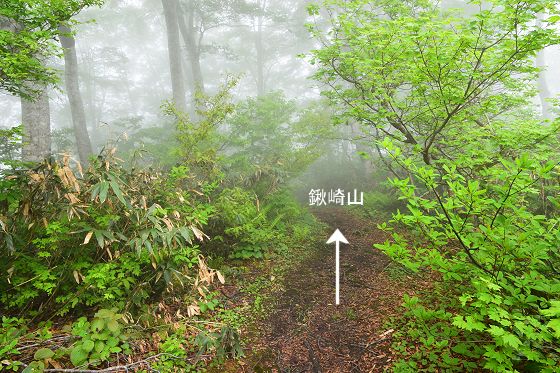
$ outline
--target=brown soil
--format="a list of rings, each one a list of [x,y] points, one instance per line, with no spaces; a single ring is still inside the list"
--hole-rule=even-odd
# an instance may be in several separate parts
[[[387,370],[393,358],[390,348],[392,330],[387,330],[386,322],[390,316],[398,316],[403,293],[414,293],[416,288],[426,285],[403,274],[391,277],[387,270],[391,260],[371,245],[383,242],[389,238],[388,234],[376,228],[376,224],[342,209],[322,209],[315,212],[318,218],[330,226],[330,234],[337,227],[349,241],[349,245],[341,245],[341,305],[335,306],[334,245],[319,244],[315,253],[299,263],[285,274],[283,290],[275,299],[274,310],[259,326],[260,330],[258,341],[251,340],[247,347],[252,349],[247,358],[228,367],[227,371],[252,372],[276,372],[280,373],[305,372],[321,373],[334,372],[378,372]]]

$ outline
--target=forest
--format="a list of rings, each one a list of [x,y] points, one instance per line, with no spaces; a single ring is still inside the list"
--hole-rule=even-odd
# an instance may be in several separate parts
[[[560,372],[560,75],[560,0],[0,0],[0,372],[253,372],[257,373],[464,372]]]

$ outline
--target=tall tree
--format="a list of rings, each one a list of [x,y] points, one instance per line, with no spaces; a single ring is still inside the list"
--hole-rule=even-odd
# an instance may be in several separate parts
[[[455,18],[451,21],[441,17],[439,6],[428,2],[418,7],[403,7],[406,11],[396,17],[390,2],[375,1],[376,8],[362,0],[348,1],[331,1],[332,29],[324,33],[315,28],[314,35],[325,43],[323,48],[314,52],[314,62],[320,66],[315,77],[333,88],[327,93],[341,108],[343,118],[355,118],[365,125],[378,131],[379,136],[390,138],[404,145],[412,153],[420,153],[425,164],[461,153],[460,126],[468,122],[482,129],[493,118],[519,115],[518,105],[514,111],[511,102],[524,102],[532,92],[531,87],[536,71],[527,66],[537,52],[559,40],[553,19],[539,27],[535,26],[535,14],[555,6],[555,0],[542,1],[524,9],[524,2],[520,0],[496,8],[493,12],[482,11],[474,18]],[[430,19],[430,31],[423,29],[423,21]],[[319,17],[318,9],[310,8],[311,13]]]
[[[184,79],[182,67],[180,36],[178,15],[179,13],[179,5],[177,0],[162,0],[166,28],[170,69],[171,77],[173,101],[179,110],[186,110],[186,103],[185,99],[186,93],[184,83]]]
[[[547,120],[553,119],[552,106],[550,102],[547,100],[551,98],[551,93],[550,88],[548,82],[546,78],[546,70],[547,66],[546,61],[546,50],[544,49],[537,53],[535,61],[536,66],[539,70],[539,74],[537,78],[537,86],[538,92],[541,108],[542,118]],[[542,27],[543,20],[545,15],[542,13],[538,15],[537,22],[537,27]]]
[[[50,111],[47,90],[49,84],[57,83],[57,73],[46,65],[45,61],[51,56],[56,55],[59,50],[53,42],[58,34],[58,25],[67,21],[84,8],[91,5],[100,5],[102,0],[65,0],[55,1],[19,0],[2,0],[0,4],[0,89],[21,97],[22,121],[24,127],[22,156],[23,160],[32,161],[38,161],[49,155],[51,150],[50,137]]]
[[[205,92],[204,81],[201,66],[201,45],[200,45],[203,34],[197,35],[195,27],[195,15],[196,9],[193,1],[189,0],[187,3],[180,6],[179,25],[180,31],[187,50],[188,58],[192,75],[191,91],[194,92],[198,91]]]
[[[266,11],[267,4],[267,0],[258,0],[259,13],[255,20],[255,42],[256,64],[256,74],[257,92],[258,96],[263,96],[266,91],[265,75],[264,71],[265,67],[265,53],[263,41],[263,30],[264,14]]]
[[[537,80],[537,85],[539,97],[541,107],[542,119],[553,119],[552,106],[550,102],[548,101],[551,97],[551,93],[548,82],[546,76],[546,63],[545,50],[542,50],[537,54],[536,59],[536,66],[540,69],[539,74]]]
[[[59,27],[60,36],[59,37],[63,49],[65,64],[65,84],[70,106],[73,125],[76,142],[79,158],[82,164],[87,166],[89,162],[89,157],[93,154],[93,150],[87,128],[86,118],[84,106],[79,86],[78,67],[78,62],[76,52],[75,39],[70,28],[62,23]]]
[[[47,92],[47,86],[43,83],[32,83],[30,86],[30,92],[35,92],[33,96],[25,95],[21,96],[21,108],[23,132],[22,161],[38,162],[43,160],[51,154],[51,138],[49,98]]]

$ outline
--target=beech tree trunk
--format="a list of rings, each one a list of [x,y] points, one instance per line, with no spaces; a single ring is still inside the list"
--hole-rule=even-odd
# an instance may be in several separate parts
[[[257,69],[257,74],[256,78],[257,82],[257,92],[258,96],[263,96],[266,92],[264,72],[265,57],[264,56],[263,33],[263,17],[259,15],[257,22],[257,28],[255,37],[255,41]],[[263,8],[264,10],[264,3]]]
[[[552,120],[554,116],[552,112],[552,105],[547,99],[551,98],[551,93],[546,76],[546,68],[547,66],[546,61],[545,50],[542,50],[537,53],[535,61],[536,67],[540,69],[537,79],[537,85],[539,97],[541,107],[542,119]],[[537,26],[540,27],[545,14],[539,13],[537,19]]]
[[[179,26],[182,37],[186,47],[191,71],[193,79],[192,78],[191,90],[193,94],[198,91],[205,92],[203,75],[202,73],[200,59],[200,43],[196,41],[195,35],[196,36],[194,23],[195,13],[190,1],[187,8],[181,7],[181,13],[179,17]]]
[[[42,161],[51,155],[50,109],[48,96],[46,86],[36,84],[30,84],[30,88],[34,91],[39,90],[41,91],[38,96],[32,99],[21,98],[21,108],[23,131],[22,161],[38,162]]]
[[[78,67],[78,63],[75,45],[75,40],[71,33],[70,28],[65,25],[59,25],[60,41],[63,49],[65,64],[65,84],[70,106],[73,126],[79,158],[83,166],[87,167],[89,163],[89,158],[93,153],[93,151],[87,127],[86,116],[83,102],[79,86]]]
[[[185,97],[186,95],[181,60],[181,51],[178,16],[179,8],[177,0],[162,0],[167,34],[168,49],[171,77],[173,100],[176,106],[180,110],[186,110],[186,104]]]
[[[546,77],[546,71],[542,69],[539,73],[537,81],[537,85],[541,107],[541,110],[543,119],[553,119],[552,107],[551,103],[547,99],[551,98],[551,93]],[[546,64],[544,51],[540,51],[536,57],[536,66],[539,68],[546,68]]]
[[[28,82],[21,90],[24,94],[20,95],[21,111],[21,118],[23,129],[22,160],[32,162],[40,162],[51,155],[50,108],[46,85],[38,82]],[[17,32],[23,27],[15,21],[0,14],[0,31]]]

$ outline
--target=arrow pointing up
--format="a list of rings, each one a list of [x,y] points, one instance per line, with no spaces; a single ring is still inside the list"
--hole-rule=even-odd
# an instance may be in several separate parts
[[[340,288],[339,283],[340,274],[339,255],[339,247],[341,242],[348,244],[348,241],[340,231],[341,230],[337,229],[335,231],[328,240],[327,244],[334,242],[336,242],[336,265],[335,269],[336,285],[335,301],[336,305],[340,305],[339,288]]]
[[[342,242],[346,244],[348,244],[348,241],[340,231],[341,230],[337,229],[335,231],[330,237],[327,242],[327,244],[329,244],[336,241],[337,242]]]

